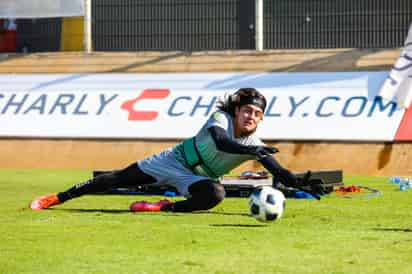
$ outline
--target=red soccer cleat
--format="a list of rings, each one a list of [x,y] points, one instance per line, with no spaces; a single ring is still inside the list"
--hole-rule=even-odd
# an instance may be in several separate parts
[[[48,195],[42,196],[34,200],[30,203],[30,208],[33,210],[39,210],[46,209],[54,205],[57,205],[61,203],[59,200],[57,195],[55,194],[52,194]]]
[[[172,202],[166,199],[165,200],[161,200],[157,202],[153,203],[145,201],[139,201],[133,202],[130,206],[130,210],[136,212],[141,212],[156,211],[160,211],[163,206],[171,204]]]

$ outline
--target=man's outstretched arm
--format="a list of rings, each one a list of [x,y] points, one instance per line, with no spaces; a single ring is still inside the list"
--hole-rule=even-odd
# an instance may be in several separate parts
[[[304,179],[299,183],[295,175],[287,169],[281,166],[272,155],[278,151],[276,148],[274,148],[263,146],[246,146],[238,143],[230,138],[224,129],[216,126],[215,126],[208,129],[218,149],[225,152],[236,154],[248,154],[256,156],[258,161],[274,176],[274,188],[276,184],[280,183],[287,187],[301,189],[301,184],[307,185],[310,177],[310,172],[308,172]],[[303,190],[312,194],[315,198],[320,199],[320,195],[322,195],[321,189],[315,185],[311,185],[309,190]]]
[[[243,145],[231,139],[227,133],[224,129],[217,126],[213,126],[208,129],[213,139],[218,150],[228,153],[237,154],[248,154],[256,156],[259,158],[264,155],[276,153],[278,149],[264,146],[249,146]]]
[[[276,180],[280,182],[284,185],[290,187],[296,187],[298,183],[295,175],[287,169],[283,167],[277,162],[275,158],[270,155],[266,155],[268,156],[263,157],[258,160],[273,176]]]
[[[273,185],[276,189],[280,186],[284,186],[288,191],[288,188],[293,188],[304,191],[310,193],[314,197],[319,200],[321,195],[324,194],[322,189],[319,185],[315,184],[310,184],[310,179],[311,173],[309,170],[306,174],[303,179],[299,180],[294,174],[287,169],[283,167],[277,162],[275,158],[270,155],[269,155],[258,160],[273,176]],[[302,190],[302,186],[306,186],[306,188]]]

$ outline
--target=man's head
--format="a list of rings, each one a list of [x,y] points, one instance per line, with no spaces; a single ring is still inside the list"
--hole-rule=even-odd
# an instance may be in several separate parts
[[[266,105],[266,100],[264,96],[255,89],[253,88],[242,88],[237,91],[231,96],[235,107],[240,107],[244,105],[250,104],[260,108],[264,114],[265,111]]]
[[[261,108],[255,105],[251,104],[246,104],[240,106],[236,108],[234,119],[234,123],[235,137],[242,137],[247,136],[255,132],[259,123],[263,120],[263,112]]]
[[[232,95],[230,95],[226,101],[219,107],[221,110],[225,111],[230,114],[234,118],[235,128],[235,136],[237,137],[246,136],[251,134],[256,131],[258,124],[262,121],[264,112],[266,107],[266,101],[265,97],[261,94],[254,88],[241,88]]]

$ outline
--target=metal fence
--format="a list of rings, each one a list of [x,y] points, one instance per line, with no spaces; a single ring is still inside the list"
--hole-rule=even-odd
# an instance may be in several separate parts
[[[239,7],[246,3],[250,4],[255,1],[245,0],[148,0],[130,1],[108,0],[94,0],[92,8],[93,26],[92,30],[93,46],[95,50],[185,50],[228,49],[243,48],[240,40],[242,33],[239,20],[241,16]]]
[[[202,50],[255,49],[255,25],[256,19],[255,0],[92,0],[92,29],[93,51],[127,51],[180,50],[189,51]],[[412,0],[264,0],[263,42],[264,49],[325,48],[389,48],[402,46],[409,26],[412,21]],[[17,37],[19,50],[27,44],[32,51],[58,51],[61,38],[61,19],[39,19],[34,21],[30,20],[18,20]]]
[[[264,25],[265,48],[386,48],[402,46],[407,33],[408,27],[412,20],[412,0],[395,0],[391,1],[385,0],[265,0]]]

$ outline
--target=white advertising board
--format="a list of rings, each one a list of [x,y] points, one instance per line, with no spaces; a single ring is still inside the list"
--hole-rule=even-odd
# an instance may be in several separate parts
[[[96,138],[157,138],[162,139],[190,137],[196,133],[215,108],[216,101],[227,93],[231,93],[242,87],[254,87],[266,96],[268,104],[264,119],[258,130],[263,140],[325,140],[388,141],[393,140],[405,113],[403,109],[397,108],[396,103],[385,101],[376,96],[387,74],[386,72],[342,72],[340,73],[189,73],[147,74],[34,74],[0,75],[0,136],[9,137]]]

